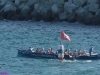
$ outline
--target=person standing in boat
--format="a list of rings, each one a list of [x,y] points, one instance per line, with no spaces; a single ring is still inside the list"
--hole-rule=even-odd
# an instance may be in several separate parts
[[[29,50],[32,52],[34,52],[34,49],[33,51],[34,47],[30,47]]]
[[[91,57],[91,52],[92,54],[94,47],[93,49],[93,45],[89,50],[89,53]]]

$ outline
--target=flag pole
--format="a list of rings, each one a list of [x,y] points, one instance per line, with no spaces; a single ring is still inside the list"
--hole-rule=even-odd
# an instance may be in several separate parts
[[[60,31],[60,46],[61,44],[61,29]]]

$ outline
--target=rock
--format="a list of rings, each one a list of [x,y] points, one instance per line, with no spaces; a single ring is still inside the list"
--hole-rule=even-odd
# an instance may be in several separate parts
[[[18,7],[20,4],[20,0],[15,0],[15,3]]]
[[[11,20],[15,21],[19,20],[20,15],[19,17],[19,15],[15,15],[11,17]]]
[[[47,8],[43,8],[40,13],[37,13],[37,11],[33,11],[31,14],[32,18],[32,20],[36,21],[34,20],[38,21],[42,20],[47,22],[52,20],[52,11]]]
[[[11,18],[14,14],[14,12],[10,11],[9,12],[5,12],[4,14],[4,18],[10,20],[11,20]]]
[[[16,7],[11,3],[7,4],[6,4],[4,8],[4,12],[8,12],[11,11],[16,12]]]
[[[100,10],[99,8],[95,15],[96,16],[100,18]]]
[[[78,5],[79,6],[83,6],[87,1],[88,0],[74,0],[74,4]]]
[[[28,5],[32,12],[34,9],[34,4],[30,5],[31,6]]]
[[[22,14],[22,13],[18,16],[20,16],[19,19],[20,20],[31,20],[31,15],[27,14]]]
[[[53,4],[54,3],[50,1],[46,1],[45,3],[45,7],[50,8],[51,10],[51,8]]]
[[[15,4],[11,1],[9,0],[5,3],[8,4]]]
[[[58,13],[59,11],[58,5],[56,4],[55,3],[52,7],[52,12],[54,13]]]
[[[21,12],[20,8],[17,7],[16,10],[16,14],[20,14]]]
[[[87,0],[88,5],[89,4],[94,3],[99,3],[99,0]]]
[[[69,2],[65,2],[64,5],[64,9],[65,9],[70,6],[71,3]]]
[[[68,0],[64,0],[64,2],[68,2]]]
[[[31,10],[29,6],[28,6],[26,2],[24,3],[22,3],[19,7],[19,9],[22,11],[20,12],[25,14],[31,12]]]
[[[63,5],[58,5],[59,9],[59,13],[60,13],[64,11],[64,9]]]
[[[64,4],[64,0],[48,0],[54,3],[55,4],[59,5]]]
[[[47,9],[49,10],[46,11],[46,15],[44,17],[43,15],[43,20],[47,22],[49,21],[53,21],[54,20],[52,16],[52,10]]]
[[[92,24],[95,25],[99,25],[100,23],[100,18],[99,18],[95,16],[94,17],[92,20]]]
[[[84,12],[83,12],[80,14],[81,13],[77,14],[76,20],[81,23],[84,23],[85,20],[87,15],[90,14],[88,12],[84,10]]]
[[[68,2],[66,2],[64,6],[64,11],[66,11],[68,13],[72,13],[78,8],[75,4],[71,4]]]
[[[64,5],[64,11],[68,12],[67,11],[69,10],[67,10],[69,7],[71,3],[69,2],[65,2]]]
[[[31,14],[33,22],[34,21],[39,21],[43,18],[42,17],[39,13],[36,13],[38,12],[34,10]]]
[[[34,4],[34,10],[38,11],[36,10],[39,8],[40,4],[39,3],[35,3],[37,4]]]
[[[41,15],[46,17],[47,16],[52,16],[52,10],[48,8],[43,8],[41,11]]]
[[[52,10],[48,8],[43,8],[43,10],[41,12],[42,17],[43,21],[47,22],[52,21]]]
[[[1,1],[0,4],[1,5],[5,5],[6,4],[8,0],[4,0],[0,0]]]
[[[82,15],[85,10],[81,7],[79,8],[74,12],[78,15]]]
[[[63,4],[64,4],[64,0],[55,0],[56,4],[60,5]]]
[[[65,20],[67,17],[67,13],[65,12],[59,14],[59,19],[61,20]]]
[[[1,16],[0,15],[0,20],[4,20],[5,19]]]
[[[3,17],[4,17],[4,12],[2,8],[0,11],[0,16]]]
[[[42,20],[45,22],[50,22],[54,20],[52,17],[53,16],[46,16],[44,17],[43,15]]]
[[[99,6],[98,4],[91,3],[89,9],[89,11],[94,12],[96,12],[98,10]]]
[[[44,6],[39,6],[37,10],[37,13],[41,14],[41,12],[44,8]]]
[[[30,14],[26,14],[24,15],[25,19],[26,20],[31,20],[32,18]]]
[[[69,3],[73,4],[74,0],[68,0]]]
[[[97,10],[99,11],[97,11],[93,20],[94,22],[94,24],[100,24],[100,9]]]
[[[73,13],[71,13],[67,15],[67,21],[70,22],[75,22],[76,20],[76,15],[73,11]]]
[[[31,12],[31,16],[33,17],[38,14],[37,13],[35,10],[34,10],[35,11]]]
[[[28,5],[26,5],[21,9],[21,13],[29,13],[31,10]]]
[[[4,8],[4,5],[0,5],[0,10]]]
[[[24,3],[22,3],[19,7],[21,11],[27,3],[26,2]]]
[[[52,14],[52,18],[57,21],[59,20],[59,14]]]
[[[41,4],[44,4],[47,0],[39,0],[40,5]]]
[[[84,5],[83,9],[89,12],[89,9],[90,5],[89,4],[85,6]]]
[[[61,5],[57,6],[59,5],[55,4],[52,6],[52,13],[55,14],[63,12],[63,6]]]
[[[30,6],[34,6],[35,3],[39,3],[39,0],[28,0],[27,4],[30,8]]]
[[[37,16],[36,14],[34,18],[33,16],[34,20],[35,21],[41,21],[42,20],[42,16],[39,14],[37,14]]]
[[[85,17],[88,18],[93,18],[94,16],[90,13]]]
[[[90,12],[86,17],[85,15],[85,19],[84,23],[87,24],[92,24],[92,20],[94,17]]]

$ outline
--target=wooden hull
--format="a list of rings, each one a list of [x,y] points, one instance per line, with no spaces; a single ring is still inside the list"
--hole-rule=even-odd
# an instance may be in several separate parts
[[[18,56],[24,57],[37,58],[41,58],[45,59],[43,58],[48,59],[58,59],[58,55],[56,54],[50,54],[40,53],[30,52],[27,50],[18,50]],[[64,59],[73,60],[73,59],[80,60],[93,60],[100,59],[100,54],[95,55],[89,56],[90,55],[86,56],[76,56],[72,57],[74,56],[64,55]]]
[[[26,57],[35,58],[41,58],[54,59],[58,59],[58,55],[56,54],[47,54],[41,53],[37,53],[33,52],[35,53],[31,52],[30,52],[26,50],[18,50],[18,56]],[[70,58],[68,55],[64,55],[65,58],[63,59],[72,59],[74,58]]]
[[[75,57],[75,59],[82,60],[93,60],[100,59],[100,55],[99,54],[97,55],[85,56],[81,56]]]

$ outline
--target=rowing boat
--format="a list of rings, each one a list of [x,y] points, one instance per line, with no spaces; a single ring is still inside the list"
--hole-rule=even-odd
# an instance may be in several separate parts
[[[27,50],[22,50],[18,49],[18,56],[25,57],[35,58],[39,58],[52,59],[58,59],[58,54],[53,54],[55,53],[50,54],[46,53],[40,53],[34,52]],[[73,60],[73,59],[80,60],[89,60],[100,59],[100,54],[98,53],[92,53],[91,57],[89,54],[90,53],[86,53],[85,57],[83,54],[83,56],[81,55],[74,56],[72,55],[73,56],[69,55],[64,55],[64,59]]]

